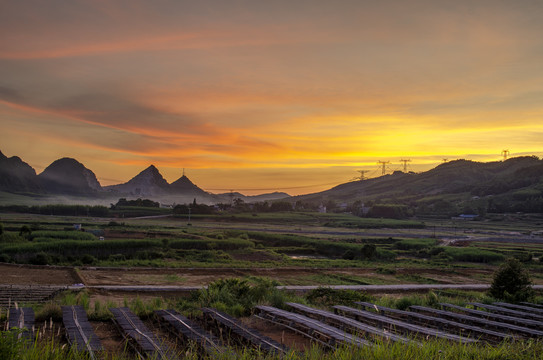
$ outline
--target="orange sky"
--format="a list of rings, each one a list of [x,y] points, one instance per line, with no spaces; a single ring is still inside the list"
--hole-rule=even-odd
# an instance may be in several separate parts
[[[368,170],[373,177],[381,174],[376,161],[390,161],[389,170],[401,169],[400,159],[408,157],[411,171],[423,171],[440,163],[442,159],[465,158],[480,161],[499,160],[502,149],[509,149],[512,155],[543,155],[543,3],[538,0],[510,0],[300,1],[204,1],[156,0],[100,1],[96,0],[50,1],[24,0],[0,5],[0,150],[8,156],[18,155],[40,172],[54,160],[66,156],[76,158],[96,173],[103,186],[126,181],[153,163],[170,182],[175,181],[186,167],[188,176],[203,189],[218,192],[232,189],[250,194],[279,190],[297,194],[323,190],[352,179],[360,168]]]

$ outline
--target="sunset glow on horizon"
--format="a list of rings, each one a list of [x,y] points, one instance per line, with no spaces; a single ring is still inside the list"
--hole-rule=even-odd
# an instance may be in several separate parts
[[[321,1],[212,1],[142,0],[108,1],[95,0],[51,1],[25,0],[0,4],[0,150],[7,156],[19,156],[39,172],[61,157],[74,157],[95,173],[102,186],[125,182],[153,163],[170,183],[178,179],[184,167],[189,178],[202,189],[214,192],[239,191],[248,195],[282,190],[292,195],[321,191],[350,180],[363,168],[375,177],[381,174],[377,161],[390,161],[388,171],[402,169],[401,159],[410,159],[409,170],[425,171],[444,161],[462,158],[478,161],[499,161],[502,149],[510,149],[510,156],[543,155],[543,2],[532,0],[492,0]]]

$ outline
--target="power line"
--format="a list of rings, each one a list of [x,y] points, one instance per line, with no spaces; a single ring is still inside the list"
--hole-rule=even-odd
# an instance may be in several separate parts
[[[337,181],[332,183],[328,183],[318,184],[299,186],[286,187],[272,188],[248,188],[236,189],[236,191],[271,191],[284,190],[295,189],[308,188],[315,187],[333,185],[338,185]],[[206,190],[215,191],[227,191],[231,193],[235,191],[230,188],[222,188],[224,189],[216,188],[211,188],[213,189],[208,189]]]

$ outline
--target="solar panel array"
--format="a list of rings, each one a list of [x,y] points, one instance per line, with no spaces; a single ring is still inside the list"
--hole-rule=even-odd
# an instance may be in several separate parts
[[[95,352],[104,350],[99,338],[95,333],[87,317],[86,310],[81,306],[75,305],[73,306],[62,306],[63,322],[66,332],[66,336],[69,343],[79,351],[89,352],[91,358],[95,359],[94,352]]]
[[[534,320],[539,322],[543,322],[543,314],[537,314],[533,312],[529,312],[516,310],[513,310],[509,308],[501,306],[491,305],[474,302],[468,303],[476,308],[481,308],[491,312],[500,314],[507,315],[519,318]]]
[[[42,286],[34,285],[30,286],[14,285],[0,285],[0,308],[9,308],[13,307],[15,302],[20,303],[29,304],[42,303],[52,298],[67,287],[63,286]]]
[[[371,312],[341,305],[333,307],[337,312],[360,321],[384,328],[390,331],[404,334],[416,337],[427,338],[437,338],[464,343],[473,343],[475,340],[432,328],[416,325],[412,323],[398,320]]]
[[[163,346],[163,342],[160,341],[155,334],[150,331],[141,320],[126,307],[122,307],[118,308],[111,308],[110,310],[114,316],[114,321],[121,330],[128,341],[139,354],[143,353],[149,356],[154,356],[155,358],[163,360],[176,358],[167,347]]]
[[[380,328],[368,325],[358,321],[323,310],[312,308],[301,304],[293,303],[288,303],[286,304],[295,310],[295,311],[300,312],[305,315],[316,319],[338,328],[344,330],[376,339],[397,342],[408,343],[414,341],[402,336],[384,330]]]
[[[19,334],[19,338],[24,338],[33,339],[33,330],[35,322],[35,315],[33,309],[28,307],[22,308],[9,308],[9,320],[8,325],[10,329],[18,329],[23,331]]]
[[[460,335],[496,343],[503,341],[512,339],[511,335],[470,324],[465,322],[463,323],[438,317],[432,316],[410,311],[406,311],[380,306],[365,302],[356,302],[356,304],[364,308],[373,308],[377,310],[383,315],[402,320],[406,320],[417,325],[438,329]]]
[[[482,341],[494,343],[527,338],[543,339],[543,309],[541,305],[529,303],[513,304],[498,302],[492,304],[470,303],[471,307],[483,309],[479,310],[445,303],[439,304],[442,309],[438,309],[421,306],[411,306],[408,311],[389,308],[366,302],[357,302],[358,308],[341,305],[333,306],[335,313],[295,303],[286,303],[294,311],[288,311],[268,306],[255,306],[255,316],[259,318],[291,330],[327,347],[343,344],[360,347],[373,346],[374,342],[383,340],[421,345],[416,339],[439,338],[462,343],[473,343]],[[195,343],[211,358],[223,354],[231,355],[215,335],[205,330],[200,323],[220,334],[229,336],[262,350],[278,355],[288,354],[288,348],[244,325],[238,320],[213,308],[202,308],[204,322],[196,322],[173,310],[159,310],[154,313],[177,336]],[[114,316],[114,322],[127,341],[141,357],[151,357],[164,360],[177,359],[173,351],[164,345],[164,341],[151,332],[140,319],[126,307],[109,309]],[[62,306],[63,320],[67,339],[77,350],[87,352],[92,359],[96,358],[94,353],[103,350],[99,337],[94,333],[83,306]],[[27,329],[19,335],[32,337],[34,314],[32,308],[10,308],[9,313],[9,328]]]
[[[212,323],[213,327],[217,328],[219,327],[226,328],[228,333],[236,336],[246,343],[248,343],[255,347],[264,351],[276,354],[285,354],[288,350],[285,346],[280,344],[274,340],[261,334],[261,333],[256,330],[243,325],[239,321],[228,315],[215,309],[209,308],[201,308],[205,319],[208,323]]]
[[[268,306],[258,306],[255,308],[258,312],[258,317],[262,318],[269,321],[289,328],[326,346],[334,346],[338,344],[347,344],[359,347],[367,346],[371,343],[355,335],[349,334],[342,330],[306,316],[294,313]]]
[[[169,324],[177,336],[181,336],[197,344],[208,354],[212,356],[217,354],[226,353],[227,349],[221,346],[219,341],[215,336],[204,330],[198,325],[184,316],[173,310],[156,310],[155,314]]]

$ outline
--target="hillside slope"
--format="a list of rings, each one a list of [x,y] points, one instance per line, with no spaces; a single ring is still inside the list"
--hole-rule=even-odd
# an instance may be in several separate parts
[[[538,212],[543,211],[543,161],[535,157],[516,157],[506,161],[483,163],[466,160],[458,160],[445,163],[423,173],[408,173],[398,172],[376,178],[342,184],[326,191],[291,198],[290,201],[296,201],[316,203],[326,203],[331,201],[352,204],[357,201],[369,203],[404,205],[416,210],[427,206],[427,211],[434,211],[437,204],[452,213],[484,206],[487,211],[523,211]]]

